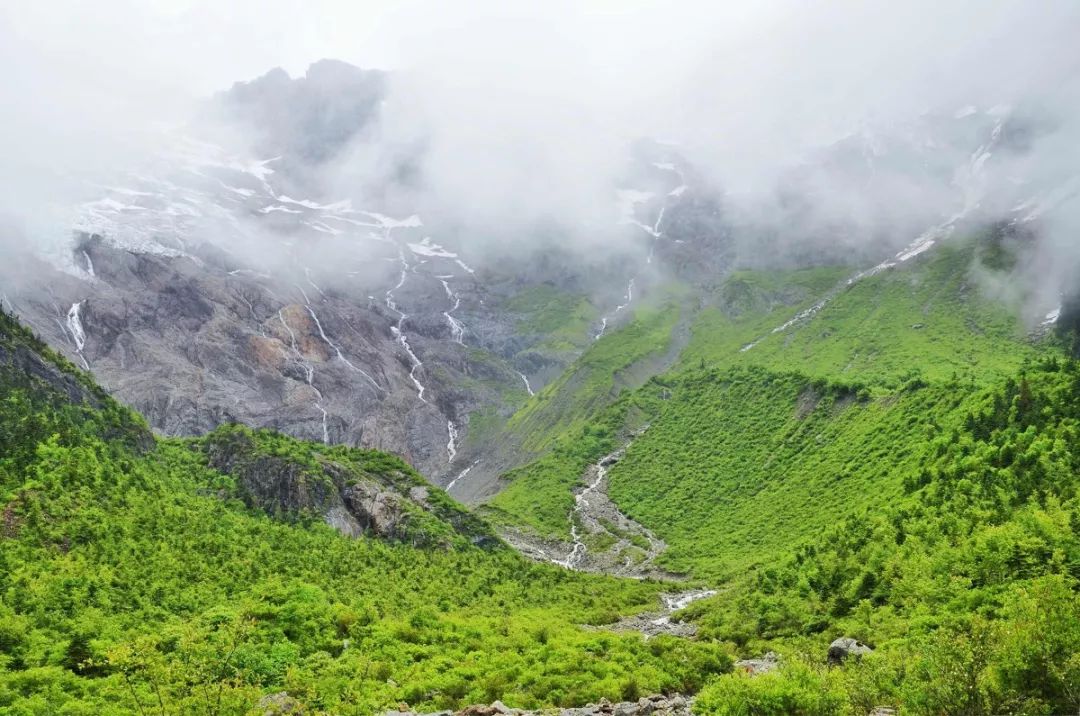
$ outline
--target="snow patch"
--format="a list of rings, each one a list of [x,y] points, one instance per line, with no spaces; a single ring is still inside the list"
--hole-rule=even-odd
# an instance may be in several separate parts
[[[433,243],[430,237],[426,237],[419,243],[408,243],[407,246],[414,254],[430,257],[449,258],[457,258],[457,254],[446,250],[444,247]]]

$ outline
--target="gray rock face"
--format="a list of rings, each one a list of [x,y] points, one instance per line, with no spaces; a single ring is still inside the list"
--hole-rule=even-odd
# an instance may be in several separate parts
[[[633,313],[615,308],[639,301],[662,276],[659,264],[688,277],[707,263],[710,281],[731,262],[720,206],[700,198],[682,161],[657,145],[641,155],[626,180],[639,196],[626,211],[612,186],[612,231],[623,237],[612,245],[582,253],[571,240],[500,234],[478,237],[459,228],[460,217],[416,217],[379,187],[363,187],[352,197],[329,196],[319,174],[378,113],[385,77],[330,61],[317,63],[299,80],[277,70],[218,96],[207,116],[247,126],[242,149],[199,125],[160,154],[112,181],[101,197],[79,207],[70,255],[18,256],[26,243],[9,236],[13,260],[0,267],[0,301],[120,399],[145,414],[153,428],[165,434],[199,435],[229,421],[276,429],[306,439],[388,450],[400,454],[436,484],[445,486],[474,466],[454,496],[473,503],[497,491],[499,474],[519,463],[518,445],[494,446],[468,440],[470,414],[505,419],[582,353],[602,326],[613,330]],[[593,315],[568,336],[556,306],[569,297],[575,314]],[[68,318],[77,303],[77,325]]]
[[[850,637],[839,637],[830,644],[827,654],[827,658],[830,665],[838,665],[842,663],[850,657],[854,657],[856,660],[873,651],[870,647]]]
[[[596,293],[598,313],[606,304],[606,287],[625,286],[625,274],[599,270],[571,254],[534,266],[529,255],[478,263],[447,240],[436,244],[417,220],[401,220],[284,196],[261,173],[216,168],[213,181],[201,177],[167,191],[143,183],[92,211],[101,232],[78,236],[67,267],[28,255],[0,267],[0,299],[50,344],[90,371],[114,396],[143,413],[156,431],[175,435],[202,434],[227,421],[272,428],[306,439],[381,449],[400,454],[436,484],[447,485],[491,446],[468,442],[469,416],[479,410],[506,417],[592,342],[592,329],[584,329],[576,346],[561,338],[559,351],[541,347],[549,335],[528,327],[523,318],[544,307],[512,302],[524,291]],[[506,464],[481,460],[455,495],[475,501],[491,493],[500,471],[513,465],[513,447]],[[178,229],[165,209],[181,200],[198,207],[199,218]],[[230,217],[259,232],[255,246],[250,235],[230,236]],[[78,336],[68,315],[78,303]],[[637,293],[648,292],[648,279],[640,277]]]
[[[445,539],[432,537],[427,530],[417,529],[425,514],[448,523],[454,530],[477,545],[494,546],[497,541],[487,528],[472,515],[445,500],[429,500],[427,488],[414,484],[417,478],[388,466],[385,473],[373,474],[323,456],[315,457],[316,469],[310,463],[260,451],[250,433],[242,431],[218,431],[207,437],[200,445],[210,467],[235,478],[240,497],[251,507],[287,520],[316,516],[348,537],[367,535],[392,540],[407,540],[416,545],[449,544]]]

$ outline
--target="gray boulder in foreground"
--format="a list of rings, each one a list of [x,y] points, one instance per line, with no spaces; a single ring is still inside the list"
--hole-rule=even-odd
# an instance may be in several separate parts
[[[871,653],[873,650],[868,646],[850,637],[839,637],[830,644],[827,654],[827,660],[830,665],[838,665],[842,663],[849,657],[853,657],[859,659],[865,654]]]

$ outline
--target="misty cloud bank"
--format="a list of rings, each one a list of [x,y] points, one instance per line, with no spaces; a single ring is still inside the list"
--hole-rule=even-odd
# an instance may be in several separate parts
[[[62,252],[78,205],[173,150],[179,127],[210,139],[251,163],[276,157],[276,191],[328,203],[342,201],[400,218],[418,213],[431,230],[448,232],[478,255],[555,243],[597,257],[613,250],[637,251],[640,234],[620,223],[617,190],[649,183],[631,160],[635,141],[648,136],[684,161],[694,191],[714,194],[736,233],[744,262],[778,255],[870,258],[899,250],[928,227],[953,219],[961,229],[987,222],[1013,222],[1013,239],[1038,246],[1010,277],[986,276],[985,285],[1041,310],[1072,290],[1080,263],[1080,49],[1080,5],[1074,2],[918,2],[755,3],[717,9],[708,4],[549,3],[509,8],[500,3],[470,3],[453,11],[406,2],[380,14],[319,2],[305,10],[283,2],[233,10],[226,21],[197,0],[160,13],[123,2],[87,21],[97,33],[92,42],[32,10],[0,10],[0,51],[8,76],[0,89],[7,111],[0,125],[5,161],[0,180],[7,237]],[[259,73],[276,46],[285,65],[335,55],[366,67],[364,45],[396,52],[386,73],[322,62],[294,81],[280,69],[207,102],[207,88]],[[230,249],[260,254],[262,224],[246,223],[231,230]],[[201,32],[216,39],[204,58],[190,41]],[[128,37],[139,26],[156,28],[155,42]],[[72,4],[66,20],[76,27],[85,13]],[[200,229],[202,239],[220,234],[212,221]]]

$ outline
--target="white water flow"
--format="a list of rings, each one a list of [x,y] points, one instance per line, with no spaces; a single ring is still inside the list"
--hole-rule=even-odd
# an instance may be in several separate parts
[[[1041,324],[1043,327],[1055,325],[1059,319],[1063,308],[1059,306],[1049,312],[1048,312]]]
[[[652,241],[650,242],[649,249],[647,256],[646,264],[651,265],[653,258],[656,244],[659,239],[662,238],[662,234],[660,230],[660,226],[663,219],[666,207],[661,207],[653,227],[651,231],[647,232],[652,236]]]
[[[668,613],[656,619],[652,620],[652,624],[660,627],[671,622],[671,615],[697,601],[713,596],[718,592],[715,590],[703,590],[694,590],[682,593],[661,595],[662,602]]]
[[[298,286],[298,288],[303,296],[305,301],[305,308],[314,321],[321,339],[335,352],[337,359],[354,371],[362,375],[377,391],[381,391],[382,389],[370,374],[365,371],[354,364],[344,356],[339,346],[330,339],[326,333],[320,320],[314,310],[305,291]]]
[[[90,370],[89,364],[83,353],[86,336],[80,317],[82,302],[77,302],[72,305],[67,314],[66,320],[68,329],[73,339],[77,353],[85,370]]]
[[[94,265],[90,256],[87,251],[82,251],[82,255],[86,262],[86,270],[90,277],[92,278],[96,277]]]
[[[399,245],[399,258],[402,268],[399,280],[395,286],[387,291],[385,295],[385,302],[387,307],[399,316],[395,325],[391,326],[391,331],[396,340],[404,349],[410,361],[411,366],[409,376],[417,391],[420,401],[426,403],[427,401],[424,397],[425,387],[416,376],[417,370],[421,368],[423,364],[412,350],[403,329],[408,315],[398,309],[393,297],[395,291],[403,286],[407,278],[410,268],[403,248]],[[387,229],[387,237],[389,237],[389,229]]]
[[[666,207],[662,206],[653,225],[649,226],[634,219],[628,220],[633,224],[641,228],[652,237],[646,260],[647,265],[652,263],[656,242],[663,237],[660,227],[664,217]],[[602,317],[600,328],[594,336],[594,340],[598,340],[605,334],[608,324],[612,320],[633,302],[633,293],[637,276],[630,278],[627,287],[624,302],[616,306],[612,313]]]
[[[529,379],[524,373],[520,372],[517,374],[519,374],[530,397],[536,395],[532,388]]]
[[[457,453],[457,443],[459,436],[458,429],[452,420],[447,420],[448,440],[447,446],[448,460],[448,464],[452,463]]]
[[[311,277],[309,268],[305,267],[304,270],[306,282],[311,286],[325,299],[326,295],[319,286],[315,284]]]
[[[594,336],[594,340],[598,340],[605,334],[609,321],[617,316],[632,303],[636,277],[629,280],[623,302],[615,307],[611,314],[602,317],[600,329]]]
[[[445,490],[448,494],[460,480],[468,475],[471,470],[481,461],[478,459],[465,468],[446,486]]]
[[[328,413],[322,405],[323,396],[320,390],[313,384],[314,374],[314,368],[303,356],[299,349],[295,334],[285,319],[282,311],[279,309],[278,316],[279,320],[287,332],[290,338],[290,348],[297,361],[305,371],[305,383],[313,390],[317,397],[313,404],[319,410],[322,416],[322,435],[324,444],[329,444]]]
[[[607,474],[607,468],[604,463],[612,456],[606,456],[596,463],[597,478],[581,492],[575,496],[575,504],[568,516],[570,522],[573,545],[572,550],[564,560],[553,560],[554,563],[572,570],[576,568],[588,550],[582,539],[577,527],[576,515],[580,514],[588,504],[588,496],[596,490]]]
[[[466,326],[450,314],[459,308],[460,304],[460,299],[450,286],[446,279],[440,277],[440,280],[448,297],[453,303],[452,307],[447,311],[442,313],[450,326],[452,339],[459,344],[463,345],[463,338]]]

